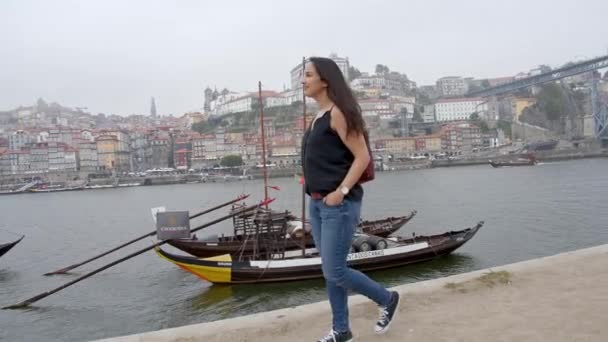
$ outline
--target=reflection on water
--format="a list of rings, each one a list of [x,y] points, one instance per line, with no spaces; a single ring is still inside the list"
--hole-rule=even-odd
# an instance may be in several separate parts
[[[13,278],[17,277],[18,273],[16,271],[8,270],[4,270],[0,269],[0,283],[4,281],[7,281]]]
[[[456,252],[455,253],[433,260],[426,262],[370,273],[376,279],[390,286],[397,285],[452,275],[462,273],[472,269],[476,263],[474,257]]]

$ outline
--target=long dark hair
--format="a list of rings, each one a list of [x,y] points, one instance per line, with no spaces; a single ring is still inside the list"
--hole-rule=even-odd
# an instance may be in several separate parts
[[[365,129],[365,123],[362,116],[361,109],[354,96],[341,71],[337,65],[332,59],[320,57],[312,57],[307,60],[313,64],[322,81],[328,84],[327,89],[328,96],[337,107],[343,112],[347,126],[347,135],[352,133],[363,134]]]

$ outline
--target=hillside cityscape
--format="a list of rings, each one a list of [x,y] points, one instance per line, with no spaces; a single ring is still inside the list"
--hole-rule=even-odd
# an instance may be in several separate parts
[[[294,68],[285,72],[291,82],[289,88],[281,90],[265,89],[259,93],[254,89],[245,92],[209,86],[202,90],[200,110],[179,115],[163,115],[153,96],[149,100],[149,107],[140,114],[126,116],[104,113],[93,114],[81,107],[72,107],[40,98],[32,104],[0,112],[0,177],[5,188],[34,179],[49,181],[79,180],[83,182],[122,175],[139,176],[161,170],[182,173],[208,172],[214,169],[239,167],[239,171],[261,165],[262,147],[260,128],[260,102],[264,110],[264,129],[268,164],[275,168],[298,172],[300,161],[300,142],[304,128],[301,80],[302,65],[294,63]],[[507,95],[479,97],[471,94],[552,71],[551,67],[542,65],[511,75],[498,75],[494,78],[480,79],[464,76],[444,76],[431,85],[419,85],[404,72],[391,70],[389,66],[377,64],[374,70],[364,71],[351,64],[348,58],[331,53],[330,57],[337,63],[358,99],[370,136],[372,150],[385,169],[391,169],[389,164],[419,159],[464,158],[505,153],[505,147],[515,149],[531,142],[553,140],[590,146],[596,144],[592,88],[596,86],[599,102],[608,103],[608,72],[603,75],[596,70],[514,91]],[[307,123],[311,120],[318,108],[309,99],[306,104]]]

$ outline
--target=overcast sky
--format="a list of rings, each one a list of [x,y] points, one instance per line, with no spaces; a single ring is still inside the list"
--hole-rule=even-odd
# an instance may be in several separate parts
[[[159,114],[180,114],[202,108],[204,87],[208,86],[239,91],[254,91],[260,79],[266,89],[281,90],[290,83],[289,72],[304,56],[337,54],[348,57],[352,65],[363,71],[373,72],[376,64],[385,64],[392,70],[405,73],[419,85],[432,84],[437,78],[448,75],[471,76],[477,78],[509,76],[544,63],[555,67],[571,60],[579,60],[608,54],[608,0],[533,0],[519,1],[472,0],[450,1],[445,0],[345,1],[318,0],[298,1],[225,1],[139,1],[89,0],[83,1],[45,0],[0,0],[0,111],[33,104],[39,97],[71,107],[87,107],[90,112],[122,115],[149,114],[150,98],[155,97]]]

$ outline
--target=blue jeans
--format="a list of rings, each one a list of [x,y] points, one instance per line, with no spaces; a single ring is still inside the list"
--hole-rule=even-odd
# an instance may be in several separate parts
[[[349,330],[348,296],[348,289],[370,298],[379,305],[386,306],[390,300],[390,292],[382,286],[362,273],[347,266],[347,256],[351,245],[351,241],[360,218],[361,202],[346,199],[338,206],[328,206],[321,200],[310,199],[309,204],[309,215],[312,226],[312,232],[316,247],[321,254],[323,275],[326,281],[326,285],[333,318],[333,330],[340,332]]]

